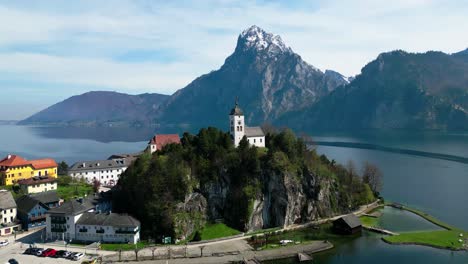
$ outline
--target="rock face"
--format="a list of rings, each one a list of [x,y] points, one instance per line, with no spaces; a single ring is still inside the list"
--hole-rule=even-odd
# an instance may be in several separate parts
[[[174,225],[176,232],[177,236],[182,239],[185,239],[191,234],[198,230],[206,224],[207,218],[207,209],[208,203],[204,196],[199,193],[194,193],[188,194],[184,202],[177,205],[176,213],[174,219]]]
[[[266,176],[268,179],[264,188],[263,195],[261,199],[254,201],[253,212],[247,227],[247,229],[251,230],[296,224],[308,222],[316,219],[331,216],[339,212],[343,212],[344,208],[334,208],[330,201],[336,200],[335,193],[332,188],[332,181],[320,179],[314,175],[309,174],[300,180],[296,175],[289,173],[277,173],[271,172]]]
[[[226,116],[236,97],[239,97],[241,105],[247,114],[246,121],[258,124],[275,119],[290,111],[297,111],[314,104],[319,99],[341,85],[347,84],[347,80],[340,74],[332,71],[323,72],[305,62],[284,43],[280,36],[268,33],[255,25],[240,34],[233,54],[227,58],[223,66],[218,70],[202,76],[195,80],[186,87],[178,91],[166,102],[162,106],[158,118],[159,122],[177,124],[186,123],[198,126],[211,126],[227,127]]]
[[[259,198],[252,201],[252,211],[244,229],[250,231],[265,228],[280,227],[303,223],[341,213],[346,212],[347,208],[340,208],[334,207],[338,204],[336,194],[333,188],[334,184],[332,180],[328,179],[321,179],[315,175],[309,173],[300,180],[298,176],[290,173],[265,172],[265,179],[262,193]],[[219,182],[210,184],[202,190],[203,194],[197,193],[191,194],[186,200],[186,202],[178,206],[181,212],[192,214],[191,218],[194,218],[192,212],[205,213],[203,219],[218,220],[227,217],[224,211],[226,207],[226,201],[229,191],[229,183],[224,177]],[[183,221],[179,221],[178,226],[189,226],[177,228],[192,231],[196,229],[197,224],[189,224]],[[186,232],[185,235],[191,234]]]

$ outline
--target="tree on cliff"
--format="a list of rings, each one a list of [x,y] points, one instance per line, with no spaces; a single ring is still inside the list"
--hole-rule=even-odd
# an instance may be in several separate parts
[[[196,136],[185,132],[180,145],[170,144],[151,155],[147,153],[140,156],[121,176],[114,197],[113,210],[132,214],[141,221],[142,237],[174,236],[187,228],[180,228],[179,223],[185,221],[177,221],[185,205],[185,200],[191,193],[198,193],[207,199],[208,204],[207,217],[214,221],[213,212],[223,219],[228,226],[241,230],[247,229],[254,209],[254,201],[262,199],[266,194],[271,176],[276,174],[279,178],[288,177],[297,184],[297,188],[319,188],[308,191],[308,199],[316,199],[314,195],[320,192],[321,186],[313,184],[321,178],[331,185],[332,198],[330,213],[343,213],[368,202],[374,198],[371,190],[361,179],[355,169],[351,170],[336,164],[324,156],[320,156],[313,150],[308,149],[303,140],[295,136],[291,130],[286,129],[276,133],[267,133],[266,138],[266,149],[261,149],[249,145],[246,138],[242,139],[238,148],[234,148],[230,135],[215,128],[202,128]],[[185,218],[189,213],[183,210],[182,214]],[[211,204],[212,199],[218,199]],[[225,186],[221,191],[221,185]],[[213,198],[209,195],[218,196]]]
[[[383,175],[379,168],[376,166],[366,161],[364,164],[363,171],[363,182],[369,185],[374,194],[379,195],[382,189],[383,183]]]

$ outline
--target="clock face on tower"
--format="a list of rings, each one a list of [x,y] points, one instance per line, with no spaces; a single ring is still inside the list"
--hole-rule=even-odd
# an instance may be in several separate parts
[[[241,125],[241,121],[238,121],[238,125]]]

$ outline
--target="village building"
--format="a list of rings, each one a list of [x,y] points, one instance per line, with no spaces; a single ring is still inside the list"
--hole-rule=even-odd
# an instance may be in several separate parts
[[[254,146],[261,147],[265,147],[265,135],[261,127],[247,127],[245,124],[245,118],[243,112],[239,106],[237,100],[235,105],[232,109],[229,115],[230,129],[230,133],[235,146],[238,147],[240,142],[245,135],[249,144]]]
[[[57,163],[52,159],[27,160],[17,155],[9,155],[0,161],[0,173],[2,176],[2,185],[12,185],[23,179],[28,179],[32,177],[39,176],[46,176],[54,178],[57,178]]]
[[[122,158],[122,159],[101,160],[89,161],[83,161],[77,162],[70,167],[68,171],[68,175],[74,178],[79,179],[84,179],[86,182],[91,184],[96,181],[99,181],[101,185],[106,186],[112,186],[116,185],[119,179],[121,174],[128,168],[132,161],[131,159]]]
[[[46,215],[47,211],[51,209],[59,206],[60,200],[57,195],[56,191],[49,191],[36,194],[26,195],[22,196],[16,200],[18,213],[17,217],[21,222],[23,229],[28,230],[30,229],[44,226],[46,223]]]
[[[98,241],[109,243],[127,243],[136,244],[140,239],[140,222],[131,216],[124,214],[118,214],[109,212],[107,213],[98,213],[86,212],[80,217],[76,224],[76,240],[81,241],[93,242]]]
[[[113,213],[109,210],[101,210],[106,208],[108,209],[107,205],[102,203],[103,195],[96,195],[77,200],[73,200],[66,202],[59,207],[49,210],[46,215],[46,237],[50,240],[78,241],[89,242],[133,243],[137,243],[140,238],[140,225],[139,221],[132,217],[124,214],[117,214]]]
[[[11,193],[11,192],[4,190],[0,190],[0,236],[4,236],[13,234],[13,232],[20,230],[21,226],[17,218],[17,206],[15,201]]]
[[[52,177],[44,176],[37,176],[30,178],[26,179],[18,180],[18,184],[23,193],[28,194],[38,193],[45,192],[53,190],[57,190],[57,179]]]
[[[359,218],[353,214],[349,214],[338,219],[333,222],[333,227],[338,233],[343,234],[353,234],[361,232],[362,228],[362,224]]]
[[[157,151],[162,149],[165,145],[170,144],[180,144],[180,138],[178,134],[159,134],[154,136],[153,136],[149,142],[146,151],[147,151],[152,154]]]

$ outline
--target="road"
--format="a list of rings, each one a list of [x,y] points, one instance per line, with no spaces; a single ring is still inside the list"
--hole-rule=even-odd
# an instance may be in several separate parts
[[[173,260],[172,258],[168,263],[226,263],[233,260],[241,260],[245,258],[250,258],[258,254],[248,244],[246,240],[252,236],[246,235],[246,236],[230,238],[216,241],[209,241],[200,244],[183,246],[173,246],[169,247],[159,246],[154,251],[150,248],[143,249],[138,254],[140,259],[151,259],[154,254],[158,258],[179,257],[179,258],[187,256],[189,258]],[[22,234],[18,234],[15,241],[14,237],[8,237],[10,245],[0,248],[0,263],[6,263],[10,258],[14,258],[21,263],[32,263],[36,264],[59,263],[78,263],[69,260],[50,258],[43,258],[32,256],[22,254],[29,244],[36,242],[36,247],[53,248],[57,250],[66,250],[103,256],[104,260],[111,261],[119,261],[118,253],[111,251],[107,251],[92,249],[88,249],[81,247],[67,247],[60,242],[42,244],[37,242],[41,240],[41,235],[44,231],[40,229]],[[299,229],[320,224],[340,218],[345,215],[340,215],[303,224],[285,227],[280,231],[285,231]],[[359,216],[369,211],[378,206],[377,202],[364,206],[362,206],[353,213]],[[317,242],[318,244],[310,245],[309,251],[320,251],[329,248],[330,245],[320,244],[324,242]],[[119,259],[130,261],[135,259],[135,252],[132,251],[123,252]],[[200,257],[202,247],[203,249],[203,258]],[[293,247],[288,250],[300,250]],[[269,254],[274,254],[275,250],[271,250]],[[166,263],[166,260],[159,263]],[[295,251],[296,253],[302,251]]]

